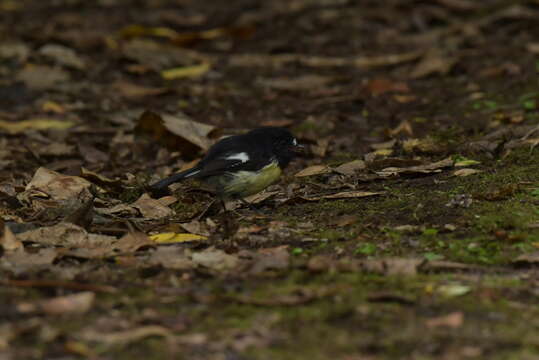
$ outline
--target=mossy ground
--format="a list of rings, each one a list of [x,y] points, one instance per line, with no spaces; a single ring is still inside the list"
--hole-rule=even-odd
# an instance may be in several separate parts
[[[538,260],[515,262],[518,257],[539,250],[539,146],[531,144],[506,151],[504,144],[519,137],[508,133],[522,126],[539,126],[538,40],[537,1],[339,1],[240,0],[228,2],[106,0],[93,3],[76,0],[48,2],[0,0],[0,36],[27,47],[2,48],[0,66],[1,117],[13,121],[37,115],[43,117],[75,115],[81,128],[75,135],[36,132],[2,137],[2,145],[14,143],[16,162],[6,158],[2,150],[2,179],[30,178],[36,167],[72,161],[114,178],[135,173],[137,183],[114,196],[124,204],[138,199],[152,175],[176,169],[197,154],[167,153],[153,140],[149,145],[134,135],[130,111],[151,108],[170,114],[184,113],[196,120],[227,129],[250,128],[270,123],[285,124],[312,147],[329,144],[327,150],[295,162],[282,179],[282,189],[327,188],[328,176],[297,178],[292,175],[305,166],[322,163],[332,167],[361,158],[377,143],[397,139],[392,157],[428,162],[450,157],[479,161],[471,167],[482,171],[466,177],[453,176],[454,168],[435,173],[364,181],[354,176],[346,180],[356,190],[383,193],[374,197],[277,204],[271,199],[257,206],[259,214],[243,209],[211,236],[213,246],[234,253],[286,245],[292,259],[289,267],[257,274],[192,269],[181,271],[137,261],[146,254],[104,260],[66,259],[34,272],[1,269],[6,278],[48,280],[114,287],[115,293],[95,290],[97,298],[88,313],[53,315],[22,311],[20,305],[79,292],[64,284],[40,288],[10,285],[0,280],[0,358],[13,359],[158,359],[217,360],[534,359],[539,358],[539,285]],[[87,61],[86,69],[68,69],[72,81],[49,89],[30,90],[20,85],[22,69],[54,62],[38,49],[53,42],[71,47]],[[189,221],[210,203],[212,196],[185,183],[175,192],[180,200],[171,206],[175,214],[165,221],[132,221],[142,231]],[[446,265],[413,273],[373,271],[348,265],[344,262],[380,262],[386,259],[429,261]],[[203,76],[166,81],[154,66],[191,66],[191,52],[197,55],[196,61],[211,61],[210,72]],[[422,51],[419,58],[382,66],[320,65],[321,60],[341,59],[347,64],[351,57],[391,58],[409,52]],[[233,237],[236,229],[255,225],[265,228],[277,223],[287,232],[261,235],[256,242]],[[47,134],[73,146],[77,154],[37,156]],[[507,130],[497,145],[486,152],[468,147],[495,132]],[[124,340],[90,341],[83,332],[103,328],[110,334],[127,334]],[[131,40],[169,45],[165,54],[129,49]],[[401,143],[410,138],[428,139],[435,151],[406,151]],[[328,84],[287,88],[288,80],[315,76],[327,77]],[[267,56],[268,64],[233,65],[244,54]],[[433,52],[435,69],[422,77],[411,75]],[[131,338],[134,328],[160,327],[167,332]],[[1,188],[2,201],[25,187],[20,183]],[[283,54],[299,54],[298,61],[277,65],[273,61]],[[146,34],[118,34],[131,27],[152,29]],[[310,262],[318,256],[331,264],[318,270]],[[392,133],[402,123],[409,123],[411,132]],[[132,84],[123,95],[110,84]],[[371,87],[380,78],[391,90]],[[34,141],[39,141],[32,152],[21,151]],[[185,58],[170,50],[187,48]],[[105,165],[97,150],[110,155]],[[43,109],[53,101],[58,112]],[[188,244],[196,250],[208,244]],[[223,217],[211,215],[214,222],[222,222]]]

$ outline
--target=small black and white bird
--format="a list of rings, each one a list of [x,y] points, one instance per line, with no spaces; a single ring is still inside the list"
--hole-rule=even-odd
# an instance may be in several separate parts
[[[210,186],[222,200],[242,199],[248,196],[258,193],[276,181],[280,176],[283,170],[303,147],[299,145],[296,139],[287,129],[276,127],[261,127],[244,134],[227,137],[219,141],[211,147],[205,157],[194,167],[161,180],[149,187],[153,194],[165,194],[169,185],[190,178],[201,180]]]

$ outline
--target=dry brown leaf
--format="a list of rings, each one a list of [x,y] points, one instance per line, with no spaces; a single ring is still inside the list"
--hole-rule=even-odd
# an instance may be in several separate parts
[[[534,251],[536,252],[525,253],[519,256],[515,259],[514,258],[513,263],[520,265],[526,265],[539,264],[539,251]]]
[[[115,332],[105,332],[96,330],[92,327],[89,328],[76,335],[83,341],[94,342],[109,345],[123,345],[138,341],[147,337],[153,336],[157,336],[169,338],[173,335],[169,330],[161,326],[153,325],[148,325],[123,331]]]
[[[448,73],[458,61],[458,58],[454,56],[450,56],[437,49],[432,49],[434,50],[428,52],[421,60],[412,71],[410,75],[411,79],[416,79],[428,76],[434,74],[439,74],[444,75]]]
[[[113,91],[118,93],[125,98],[130,99],[136,99],[146,97],[156,96],[168,93],[170,89],[163,87],[156,88],[154,87],[148,87],[124,81],[117,81],[112,84]]]
[[[69,145],[65,143],[57,143],[55,142],[33,149],[33,151],[41,156],[62,156],[71,155],[75,153],[75,148],[73,145]]]
[[[79,70],[83,70],[86,68],[86,64],[84,60],[72,49],[62,45],[54,44],[46,44],[38,50],[40,54],[52,60],[58,64],[75,69]]]
[[[139,210],[144,218],[151,219],[157,219],[169,216],[173,214],[173,211],[167,206],[161,204],[161,202],[152,198],[147,194],[143,194],[139,199],[134,202],[131,206]]]
[[[464,321],[464,314],[459,311],[458,312],[454,312],[447,315],[429,319],[424,322],[427,328],[447,327],[455,329],[461,327]]]
[[[428,164],[408,167],[404,168],[392,167],[385,168],[378,172],[375,173],[381,177],[385,177],[394,176],[400,174],[426,174],[437,173],[442,171],[442,169],[452,167],[454,163],[453,159],[447,157],[446,159],[436,162]]]
[[[334,78],[313,74],[309,74],[293,78],[288,77],[276,78],[265,78],[258,80],[259,84],[265,87],[278,90],[303,91],[307,91],[315,89],[319,89],[325,86],[331,82]]]
[[[295,174],[296,177],[302,177],[318,175],[329,173],[331,171],[329,167],[325,165],[313,165],[302,170]]]
[[[3,232],[0,237],[0,247],[6,252],[11,252],[24,250],[24,247],[21,241],[18,240],[7,225],[3,224],[3,220],[2,222],[0,218],[0,226],[4,226]]]
[[[406,93],[411,90],[405,82],[394,81],[390,79],[386,78],[375,78],[368,81],[366,85],[366,88],[373,97],[379,96],[388,92],[402,92]]]
[[[26,185],[24,198],[30,198],[33,196],[42,196],[44,195],[53,200],[65,200],[72,199],[85,200],[92,197],[89,188],[91,187],[91,183],[80,177],[63,175],[54,171],[41,167],[36,170],[36,171],[31,181]]]
[[[238,256],[230,255],[221,250],[213,248],[209,248],[205,250],[200,252],[196,252],[192,254],[191,259],[194,263],[200,266],[208,268],[212,270],[219,271],[225,271],[233,269],[237,267],[239,263]]]
[[[408,120],[403,120],[398,126],[394,128],[389,130],[389,135],[393,137],[402,133],[408,136],[413,136],[413,128],[411,124]]]
[[[211,136],[215,135],[216,129],[214,126],[201,123],[194,121],[184,114],[172,115],[160,115],[150,111],[146,111],[140,116],[137,127],[138,131],[150,134],[159,142],[170,149],[179,150],[184,150],[194,152],[193,146],[200,149],[207,150],[212,144]]]
[[[315,197],[309,197],[308,200],[311,201],[316,201],[322,199],[338,199],[355,198],[359,198],[375,196],[384,194],[382,193],[384,192],[375,192],[355,191],[344,191],[346,192],[341,192],[333,194],[326,195]]]
[[[396,143],[396,140],[394,139],[391,140],[379,143],[376,143],[370,144],[370,147],[374,150],[392,149]]]
[[[423,262],[424,264],[424,259],[404,258],[388,258],[384,259],[370,260],[365,260],[361,262],[361,266],[365,271],[389,275],[401,275],[412,276],[417,275],[418,269]]]
[[[421,56],[422,52],[413,51],[407,53],[384,55],[369,57],[354,56],[348,57],[331,57],[315,56],[303,54],[280,54],[276,55],[258,54],[247,54],[235,55],[228,57],[229,65],[243,67],[247,66],[276,67],[281,67],[291,63],[298,63],[304,66],[317,67],[333,67],[352,66],[361,68],[376,67],[380,67],[399,64],[415,60]]]
[[[323,157],[326,155],[329,145],[329,139],[325,138],[320,139],[316,140],[316,145],[312,145],[310,148],[311,153],[316,156],[319,157]]]
[[[123,43],[122,50],[124,56],[139,63],[146,68],[154,71],[159,72],[165,69],[169,69],[181,66],[188,66],[208,61],[207,57],[198,52],[161,43],[156,41],[145,39],[134,39]]]
[[[155,265],[160,265],[164,267],[169,269],[180,270],[188,270],[196,268],[196,263],[192,261],[183,248],[168,246],[159,246],[151,255],[148,260],[148,263]]]
[[[335,295],[347,290],[347,287],[339,286],[331,286],[327,287],[319,287],[315,289],[301,288],[286,294],[263,298],[251,296],[240,295],[228,297],[233,300],[243,304],[248,304],[260,306],[294,306],[309,303],[315,300],[326,297]]]
[[[83,314],[89,311],[94,304],[95,296],[95,292],[80,292],[80,293],[64,296],[57,297],[33,303],[22,303],[17,305],[17,310],[21,313],[33,313],[37,312],[52,315],[77,314]]]
[[[141,249],[141,248],[154,247],[155,243],[145,234],[137,231],[130,231],[122,237],[116,242],[110,246],[115,250],[117,250],[123,253],[132,253],[137,251]]]
[[[70,223],[60,223],[55,225],[42,227],[32,230],[17,234],[17,236],[20,241],[27,242],[33,242],[45,245],[69,247],[82,248],[107,248],[116,241],[116,238],[110,236],[94,234],[90,234],[81,227]]]
[[[261,249],[257,251],[252,254],[252,260],[253,264],[250,270],[250,273],[255,274],[259,274],[265,272],[269,270],[280,270],[287,269],[290,264],[290,256],[289,249],[288,245],[284,245],[278,247]]]
[[[526,43],[526,47],[528,51],[534,54],[539,54],[539,42],[531,42],[527,44]]]
[[[28,64],[17,74],[16,79],[23,82],[27,87],[34,90],[39,90],[54,89],[60,84],[68,82],[70,79],[70,73],[57,67],[52,67],[41,65]]]
[[[249,196],[244,199],[247,202],[251,204],[257,204],[261,203],[270,198],[273,197],[279,193],[279,191],[264,191],[262,192]]]
[[[455,176],[464,177],[482,172],[483,171],[475,169],[469,168],[464,168],[454,171],[453,174]]]
[[[11,269],[16,269],[16,272],[23,272],[32,269],[32,270],[43,269],[50,269],[50,267],[53,262],[58,256],[56,249],[50,248],[43,248],[36,252],[16,251],[5,254],[0,260],[0,267]]]
[[[333,169],[336,172],[343,175],[354,175],[358,170],[362,170],[366,168],[366,164],[365,161],[361,160],[357,159],[359,160],[354,160],[343,164]]]

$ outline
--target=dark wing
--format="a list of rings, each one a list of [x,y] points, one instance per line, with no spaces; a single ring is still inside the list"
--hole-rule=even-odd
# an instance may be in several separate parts
[[[215,144],[201,161],[198,166],[201,171],[194,177],[201,178],[218,175],[228,172],[243,171],[257,171],[272,161],[272,155],[268,148],[262,143],[244,135],[239,135],[226,138]]]

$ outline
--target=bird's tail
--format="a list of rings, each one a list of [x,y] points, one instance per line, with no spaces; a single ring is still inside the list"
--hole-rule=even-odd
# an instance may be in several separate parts
[[[195,177],[201,171],[196,165],[195,167],[181,172],[173,175],[169,177],[163,179],[151,185],[150,184],[150,188],[155,191],[161,191],[166,190],[167,187],[172,184],[183,180],[191,177]]]

